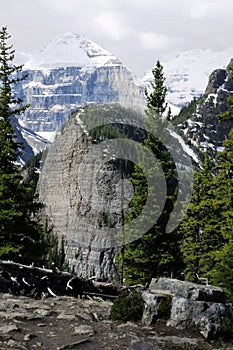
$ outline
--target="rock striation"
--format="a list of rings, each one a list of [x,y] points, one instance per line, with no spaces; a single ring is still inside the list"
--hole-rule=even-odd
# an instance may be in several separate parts
[[[110,125],[114,119],[119,121],[120,127],[127,128],[124,124],[124,119],[133,120],[138,114],[118,106],[108,106],[102,107],[88,107],[81,109],[70,118],[57,135],[44,160],[38,184],[38,192],[41,200],[45,207],[45,214],[50,220],[55,230],[60,236],[64,236],[66,243],[66,257],[71,266],[73,266],[79,276],[89,277],[94,275],[98,278],[111,279],[115,278],[115,264],[114,259],[118,246],[116,235],[122,220],[122,202],[121,189],[124,184],[124,197],[132,197],[132,185],[119,171],[114,162],[115,151],[111,140],[107,140],[107,132],[102,131],[99,135],[94,134],[98,123]],[[127,149],[123,149],[124,155],[127,156]],[[93,126],[87,126],[87,119]],[[101,116],[103,121],[98,121]]]
[[[25,71],[27,78],[21,87],[22,100],[30,104],[30,108],[26,112],[23,119],[24,125],[35,132],[49,132],[58,130],[71,113],[79,107],[85,105],[115,103],[138,110],[145,109],[144,84],[131,72],[112,54],[87,38],[69,33],[57,37],[52,41],[40,52],[24,65]],[[19,90],[20,86],[16,88]]]
[[[134,164],[138,164],[138,158],[142,153],[137,151],[140,146],[149,162],[144,162],[145,172],[148,176],[148,181],[158,181],[153,172],[153,180],[148,172],[154,161],[154,157],[144,150],[140,144],[146,136],[145,116],[117,105],[105,105],[103,106],[87,106],[74,113],[60,130],[48,151],[46,158],[42,160],[42,167],[37,189],[41,200],[45,207],[45,216],[49,218],[53,227],[60,236],[64,236],[66,243],[66,258],[77,274],[83,277],[97,276],[97,278],[112,279],[116,278],[115,256],[122,244],[126,244],[138,238],[150,228],[151,220],[148,219],[154,202],[159,203],[157,212],[153,212],[153,217],[156,221],[163,209],[166,190],[166,184],[163,177],[159,177],[161,192],[157,193],[154,186],[150,186],[148,199],[142,213],[126,224],[122,225],[123,214],[131,209],[129,204],[134,194],[134,189],[130,179]],[[174,215],[168,223],[169,230],[178,224],[181,217],[179,203],[185,200],[189,195],[190,184],[192,179],[192,170],[191,159],[185,147],[180,143],[180,139],[173,129],[163,122],[157,131],[158,137],[169,150],[176,165],[177,173],[176,178],[173,182],[174,190],[178,185],[180,190],[173,213]],[[191,175],[184,177],[184,172]]]

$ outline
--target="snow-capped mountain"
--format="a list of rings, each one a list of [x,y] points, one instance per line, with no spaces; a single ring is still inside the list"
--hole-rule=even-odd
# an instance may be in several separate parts
[[[124,106],[137,110],[144,109],[145,105],[144,84],[113,55],[109,52],[85,37],[69,33],[57,37],[52,41],[40,52],[26,63],[24,67],[27,74],[27,80],[24,81],[21,90],[23,100],[31,105],[30,109],[26,111],[23,122],[26,127],[36,132],[53,132],[58,130],[71,113],[79,107],[85,105],[95,104],[118,103]]]
[[[202,49],[195,49],[183,52],[175,58],[175,59],[165,63],[161,62],[164,68],[164,76],[166,79],[165,83],[168,89],[167,97],[167,101],[172,105],[180,108],[192,101],[194,97],[199,97],[204,94],[208,81],[209,77],[213,70],[226,67],[233,56],[233,46],[222,51],[213,51],[209,49],[204,50]],[[148,85],[150,80],[152,79],[152,74],[150,70],[143,78],[142,81]]]
[[[85,70],[89,69],[93,70],[99,67],[108,66],[121,65],[120,61],[112,54],[87,38],[76,34],[66,33],[57,37],[53,40],[41,51],[25,64],[25,69],[36,70],[45,70],[56,69],[62,67],[79,67]]]
[[[54,135],[71,113],[79,107],[84,105],[117,103],[125,107],[143,111],[146,107],[145,88],[150,88],[150,81],[152,77],[152,70],[140,80],[112,54],[108,51],[85,37],[70,33],[66,33],[55,38],[48,45],[25,64],[24,69],[28,78],[15,88],[24,102],[30,104],[30,108],[25,113],[20,123],[27,129],[51,141]],[[204,94],[210,75],[214,69],[226,67],[233,55],[233,47],[219,52],[198,49],[184,52],[173,60],[165,63],[161,62],[164,67],[165,82],[168,89],[167,100],[172,108],[172,113],[177,114],[182,106],[186,105],[194,98]]]

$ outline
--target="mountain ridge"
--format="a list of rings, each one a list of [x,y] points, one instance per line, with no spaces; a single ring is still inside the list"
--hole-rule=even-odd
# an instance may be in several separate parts
[[[215,69],[226,68],[230,60],[233,56],[233,46],[221,51],[213,51],[209,49],[195,49],[182,52],[173,60],[163,63],[161,62],[164,68],[165,84],[168,88],[167,95],[167,100],[170,104],[180,108],[183,107],[193,100],[194,97],[197,98],[204,94],[208,81],[210,75]],[[141,79],[147,86],[152,77],[151,70]]]
[[[125,107],[143,111],[146,107],[145,88],[150,92],[150,81],[153,77],[151,71],[144,76],[141,80],[125,66],[111,53],[86,37],[70,33],[65,33],[55,38],[37,54],[32,57],[24,66],[24,71],[28,76],[27,80],[19,87],[21,98],[32,106],[25,113],[23,119],[19,120],[20,124],[35,133],[41,135],[53,135],[73,111],[81,106],[95,104],[118,103]],[[233,47],[220,51],[194,49],[180,53],[174,60],[163,63],[164,68],[165,84],[167,88],[167,101],[172,111],[173,115],[177,115],[182,107],[187,105],[194,98],[204,95],[209,76],[214,69],[225,67],[233,56]]]
[[[233,65],[233,59],[231,59],[226,69],[216,69],[211,74],[203,96],[195,102],[194,110],[186,114],[178,126],[185,139],[198,150],[204,153],[207,148],[209,152],[214,158],[218,150],[222,150],[222,143],[227,137],[233,125],[232,121],[226,120],[221,121],[219,118],[220,115],[228,110],[228,98],[233,95],[233,83],[231,78]],[[179,116],[177,118],[179,122]]]

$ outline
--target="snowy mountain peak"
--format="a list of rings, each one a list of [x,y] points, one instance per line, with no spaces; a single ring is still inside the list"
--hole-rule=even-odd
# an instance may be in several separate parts
[[[161,62],[164,67],[164,75],[166,79],[165,83],[168,89],[168,94],[167,99],[170,104],[178,107],[182,107],[192,101],[194,97],[198,97],[204,94],[210,74],[216,69],[222,68],[226,68],[233,56],[233,46],[221,51],[213,51],[210,49],[194,49],[180,53],[175,59],[165,63]],[[150,70],[142,79],[144,83],[148,84],[153,78],[151,71]]]
[[[83,36],[76,34],[69,33],[65,33],[57,37],[53,40],[41,51],[26,63],[24,67],[26,69],[30,69],[34,70],[39,69],[54,69],[59,67],[63,67],[78,66],[86,69],[99,67],[109,65],[121,65],[120,61],[113,55],[108,51],[104,49],[100,46],[93,42],[89,39]]]

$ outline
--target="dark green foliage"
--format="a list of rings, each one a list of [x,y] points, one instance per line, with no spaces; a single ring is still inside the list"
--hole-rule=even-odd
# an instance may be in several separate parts
[[[31,184],[30,185],[32,189],[32,193],[35,194],[36,190],[37,182],[38,182],[41,165],[41,162],[42,156],[44,152],[41,152],[30,158],[28,162],[23,166],[22,170],[22,174],[25,182],[29,184]]]
[[[218,154],[217,163],[217,170],[218,172],[213,181],[213,190],[215,198],[215,204],[218,210],[218,214],[219,232],[222,236],[223,242],[222,246],[214,255],[215,266],[211,272],[211,277],[214,283],[223,287],[231,300],[233,300],[233,223],[233,130],[232,128],[227,139],[223,142],[224,150]]]
[[[231,129],[228,137],[223,143],[224,150],[218,153],[213,165],[207,153],[200,171],[196,173],[191,203],[185,216],[180,226],[180,230],[183,236],[182,249],[185,266],[185,278],[192,281],[200,282],[199,278],[208,278],[209,283],[223,287],[229,300],[233,300],[233,217],[233,129]],[[220,118],[220,120],[232,120],[233,101],[230,96],[229,101],[229,109]]]
[[[220,329],[218,333],[219,336],[226,339],[232,339],[233,337],[233,314],[231,311],[231,315],[228,316],[230,317],[224,317],[221,324]]]
[[[215,196],[213,192],[212,182],[214,177],[213,174],[213,166],[207,152],[200,171],[195,173],[192,197],[188,210],[180,226],[180,230],[183,237],[182,249],[185,265],[185,278],[194,282],[199,282],[198,277],[203,278],[209,277],[209,273],[214,264],[213,259],[213,254],[222,246],[223,242],[222,236],[220,232],[220,223],[218,220],[219,207],[216,207]]]
[[[230,241],[226,241],[223,247],[218,251],[216,251],[213,258],[215,263],[214,268],[211,270],[210,275],[214,284],[219,286],[223,288],[225,291],[229,302],[233,302],[233,243],[232,238]]]
[[[20,149],[21,145],[16,142],[12,125],[11,124],[11,117],[23,113],[28,106],[22,104],[22,100],[14,96],[12,92],[14,84],[24,79],[21,72],[22,66],[15,66],[12,62],[14,58],[14,49],[6,44],[10,37],[7,32],[7,28],[3,27],[0,31],[0,259],[6,259],[28,263],[34,262],[40,264],[46,254],[46,247],[44,239],[45,231],[43,227],[38,223],[37,215],[41,208],[41,204],[37,201],[37,197],[34,196],[31,184],[25,183],[22,178],[20,166],[18,164],[18,160],[20,156]]]
[[[197,108],[197,104],[200,103],[201,99],[198,99],[198,101],[195,97],[187,106],[185,106],[181,109],[179,114],[172,119],[172,121],[173,125],[177,126],[180,124],[187,122],[188,119],[191,118],[192,114],[194,114],[195,113]],[[184,125],[185,127],[185,124]]]
[[[144,308],[144,303],[140,292],[134,291],[128,291],[126,290],[121,292],[114,302],[111,309],[110,315],[111,319],[116,320],[121,320],[125,322],[129,321],[133,321],[136,322],[141,320]]]
[[[131,180],[134,187],[134,196],[131,202],[131,211],[125,215],[125,224],[136,218],[140,224],[138,233],[136,228],[131,239],[131,243],[127,244],[124,250],[124,278],[128,284],[140,283],[145,284],[150,282],[151,278],[165,275],[169,276],[173,273],[179,275],[181,264],[180,253],[178,244],[180,237],[178,232],[166,233],[166,226],[173,208],[177,193],[177,182],[176,178],[175,165],[166,147],[155,135],[159,135],[158,129],[163,125],[161,113],[165,112],[166,106],[165,100],[166,88],[164,85],[163,69],[158,61],[154,71],[153,69],[154,81],[152,85],[153,90],[150,95],[147,91],[146,93],[148,104],[146,127],[149,131],[143,143],[159,162],[153,165],[146,159],[140,158],[142,163],[135,165]],[[148,190],[148,186],[147,179],[153,179],[153,183],[150,184],[150,190],[156,194],[150,207],[147,213],[137,218],[141,212],[147,200]],[[140,231],[143,227],[144,220],[152,226],[147,232],[142,235]],[[161,184],[164,177],[166,181],[166,193],[164,193]],[[142,169],[148,169],[146,177]],[[157,220],[154,218],[161,212]],[[165,196],[165,204],[162,204]],[[126,231],[126,235],[130,234]]]
[[[156,64],[152,71],[153,76],[153,80],[151,83],[152,92],[150,94],[146,89],[145,93],[147,98],[147,107],[149,111],[152,111],[158,114],[162,115],[165,111],[167,107],[167,103],[165,101],[167,90],[166,86],[164,85],[165,79],[163,71],[163,67],[160,63],[158,60]]]
[[[157,311],[157,318],[159,319],[163,319],[168,320],[170,318],[172,303],[172,297],[171,295],[167,295],[166,297],[161,298],[161,299],[158,306]]]
[[[65,245],[64,238],[59,239],[59,237],[55,234],[53,232],[52,227],[48,232],[45,239],[48,246],[48,253],[46,261],[46,267],[50,269],[51,268],[53,263],[55,264],[58,269],[64,271],[68,271],[69,267],[65,259]]]

